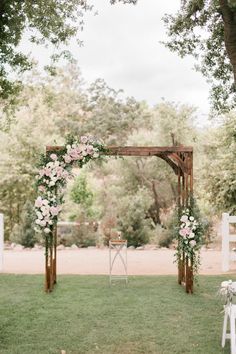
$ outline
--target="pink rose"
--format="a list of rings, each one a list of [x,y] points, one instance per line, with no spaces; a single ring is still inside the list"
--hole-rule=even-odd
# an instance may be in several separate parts
[[[72,160],[70,156],[68,155],[64,155],[66,156],[63,156],[66,163],[70,163]]]
[[[59,167],[56,168],[56,171],[57,177],[62,177],[63,172],[63,168],[59,166]]]
[[[56,161],[57,159],[57,155],[55,154],[51,154],[50,157],[53,161]]]
[[[92,145],[88,145],[86,151],[87,149],[87,153],[90,155],[93,155],[94,151],[94,149]]]
[[[50,176],[51,172],[51,169],[47,167],[44,168],[44,173],[46,176]]]
[[[179,234],[184,237],[188,236],[190,234],[191,230],[187,227],[180,229]]]
[[[39,208],[43,205],[43,201],[41,197],[40,196],[36,199],[35,203],[35,207]]]
[[[50,208],[50,212],[52,215],[53,216],[57,216],[58,214],[61,210],[61,206],[51,206]]]
[[[41,185],[38,187],[39,191],[44,192],[45,192],[46,189],[45,188],[43,185]]]

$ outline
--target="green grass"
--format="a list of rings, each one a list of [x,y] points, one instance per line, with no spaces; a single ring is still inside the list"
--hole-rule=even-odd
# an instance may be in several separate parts
[[[110,354],[142,353],[169,354],[176,353],[183,354],[202,353],[206,354],[229,353],[229,343],[223,351],[220,345],[223,316],[221,300],[216,295],[219,283],[227,277],[217,276],[203,276],[199,278],[199,285],[194,295],[187,295],[182,288],[176,282],[176,277],[168,276],[130,277],[128,287],[119,281],[110,288],[108,284],[108,277],[102,276],[60,276],[55,291],[51,294],[45,294],[43,290],[43,276],[0,275],[0,354],[50,354],[59,353],[63,349],[69,354],[91,353]]]

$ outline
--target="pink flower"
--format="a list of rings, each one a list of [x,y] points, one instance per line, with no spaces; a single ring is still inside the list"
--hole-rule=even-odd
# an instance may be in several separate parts
[[[76,149],[72,149],[70,152],[70,156],[73,160],[77,160],[79,156],[78,150]]]
[[[46,176],[50,176],[51,172],[51,169],[47,167],[44,168],[44,173]]]
[[[57,216],[58,214],[61,210],[61,206],[51,206],[50,208],[50,212],[52,215],[53,216]]]
[[[87,149],[87,153],[90,155],[93,155],[94,151],[94,149],[92,145],[88,145],[86,151]]]
[[[36,199],[35,203],[35,207],[39,208],[43,205],[43,201],[41,197],[40,196]]]
[[[57,177],[62,177],[63,172],[63,168],[60,166],[56,168],[56,171]]]
[[[62,177],[65,179],[68,178],[69,174],[65,169],[62,173]]]
[[[57,159],[57,155],[55,154],[51,154],[50,157],[53,161],[56,161]]]
[[[66,163],[70,163],[72,160],[70,156],[68,155],[67,155],[63,156],[63,157]]]
[[[44,192],[45,192],[46,189],[45,188],[43,185],[41,185],[38,187],[39,191]]]
[[[88,137],[86,136],[82,136],[80,139],[81,143],[86,144],[88,141]]]
[[[180,236],[181,236],[185,237],[189,235],[191,231],[190,228],[186,227],[184,228],[182,228],[179,232]]]
[[[39,170],[39,175],[41,179],[43,177],[45,172],[44,169],[40,169],[42,170]]]

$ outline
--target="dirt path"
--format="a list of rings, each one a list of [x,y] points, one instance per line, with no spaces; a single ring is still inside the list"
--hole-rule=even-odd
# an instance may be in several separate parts
[[[58,251],[58,264],[57,266],[58,274],[108,274],[109,266],[109,257],[107,249],[100,250],[98,249],[80,249],[76,250],[68,250]],[[176,264],[173,263],[174,257],[174,251],[161,249],[159,250],[128,250],[128,274],[133,275],[158,275],[177,274]],[[29,274],[40,274],[44,273],[44,250],[30,251],[14,251],[6,250],[4,253],[4,273]],[[222,273],[221,266],[221,252],[210,250],[208,251],[202,251],[202,262],[200,274],[218,274]],[[232,272],[236,270],[235,262],[232,266]]]

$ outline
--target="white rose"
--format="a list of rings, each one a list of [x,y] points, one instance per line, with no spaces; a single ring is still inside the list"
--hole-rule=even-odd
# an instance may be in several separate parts
[[[194,247],[196,245],[196,241],[194,240],[192,240],[189,242],[191,247]]]
[[[39,220],[41,220],[43,217],[42,213],[38,211],[37,213],[36,211],[36,214]]]
[[[185,222],[185,224],[188,220],[188,216],[186,215],[182,215],[181,219],[180,220],[181,222]]]
[[[51,230],[49,228],[45,228],[44,231],[44,232],[48,234],[48,232],[49,234]]]
[[[189,219],[191,220],[189,221],[194,221],[194,217],[192,216],[191,215]]]

